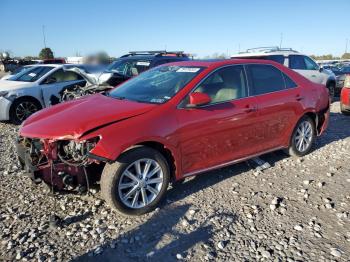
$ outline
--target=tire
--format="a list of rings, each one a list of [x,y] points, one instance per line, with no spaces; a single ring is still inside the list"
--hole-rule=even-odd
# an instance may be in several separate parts
[[[14,101],[11,106],[10,111],[10,120],[13,124],[18,125],[19,125],[32,114],[38,111],[42,108],[41,104],[36,100],[33,98],[27,97],[23,97],[25,98],[19,98]]]
[[[329,93],[329,95],[331,103],[334,101],[335,95],[335,84],[331,83],[327,86]]]
[[[300,157],[304,156],[309,153],[312,148],[316,135],[316,130],[314,121],[308,116],[303,116],[298,122],[293,131],[290,141],[290,145],[288,149],[288,154],[291,156],[296,156]],[[302,137],[301,139],[303,140],[301,146],[298,142],[297,136],[302,132],[303,128],[303,126],[305,127],[309,127],[310,131],[309,136],[305,136],[305,141]]]
[[[111,164],[106,164],[102,173],[101,180],[101,192],[102,196],[109,206],[124,215],[141,215],[149,212],[155,209],[163,198],[167,190],[170,179],[170,173],[168,163],[162,154],[152,148],[144,146],[133,148],[126,152],[115,162]],[[147,183],[147,177],[141,180],[141,177],[134,176],[137,174],[136,163],[137,161],[141,161],[140,170],[145,172],[146,163],[151,162],[148,173],[150,176]],[[161,184],[146,184],[157,180],[162,180]],[[153,175],[150,174],[156,169],[160,169]],[[121,185],[125,186],[130,184],[130,186],[122,189]],[[130,178],[130,172],[133,176],[133,179]],[[145,199],[147,199],[147,204],[144,203]],[[155,192],[159,192],[156,196]],[[138,181],[134,180],[137,177]],[[144,198],[144,193],[147,196]]]

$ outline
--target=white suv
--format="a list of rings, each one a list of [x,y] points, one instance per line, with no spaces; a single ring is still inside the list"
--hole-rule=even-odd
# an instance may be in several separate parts
[[[258,48],[247,49],[247,51],[231,56],[231,58],[259,59],[265,59],[272,60],[292,69],[307,78],[313,82],[325,85],[329,89],[330,97],[333,98],[335,93],[336,82],[336,78],[333,72],[329,70],[324,69],[317,64],[313,59],[296,51],[289,48],[269,47],[260,47]]]

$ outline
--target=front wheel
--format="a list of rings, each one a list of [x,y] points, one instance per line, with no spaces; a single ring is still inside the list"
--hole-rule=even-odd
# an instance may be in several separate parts
[[[305,155],[309,153],[311,149],[316,135],[316,131],[314,121],[308,116],[303,116],[299,121],[294,129],[294,130],[291,137],[290,145],[288,149],[289,153],[289,155],[294,156],[298,156],[300,157]]]
[[[132,149],[126,152],[113,164],[106,164],[101,177],[101,193],[107,204],[121,213],[128,215],[141,215],[149,212],[155,209],[164,196],[168,187],[170,178],[170,171],[166,160],[161,153],[149,147],[141,146]]]
[[[14,101],[10,109],[10,119],[13,124],[19,125],[31,115],[41,109],[41,107],[40,103],[36,101],[36,100],[29,97],[23,97],[25,98],[20,98]]]

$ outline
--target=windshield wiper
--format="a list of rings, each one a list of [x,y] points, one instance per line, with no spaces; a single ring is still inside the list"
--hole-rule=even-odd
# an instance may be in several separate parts
[[[124,100],[126,98],[122,96],[110,96],[113,98],[120,100]]]

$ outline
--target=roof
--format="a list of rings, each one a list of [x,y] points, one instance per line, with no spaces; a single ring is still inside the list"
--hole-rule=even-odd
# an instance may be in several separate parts
[[[208,67],[217,67],[225,65],[244,64],[250,64],[254,63],[265,64],[281,65],[273,61],[268,60],[256,59],[223,59],[221,60],[195,60],[183,61],[171,63],[170,64],[181,66],[187,66]]]
[[[231,58],[240,57],[246,57],[259,56],[278,55],[282,55],[297,54],[295,55],[301,54],[297,51],[290,48],[270,47],[259,47],[255,48],[248,49],[244,52],[241,52],[237,54],[232,55]]]
[[[30,66],[45,67],[62,67],[67,64],[33,64]]]

